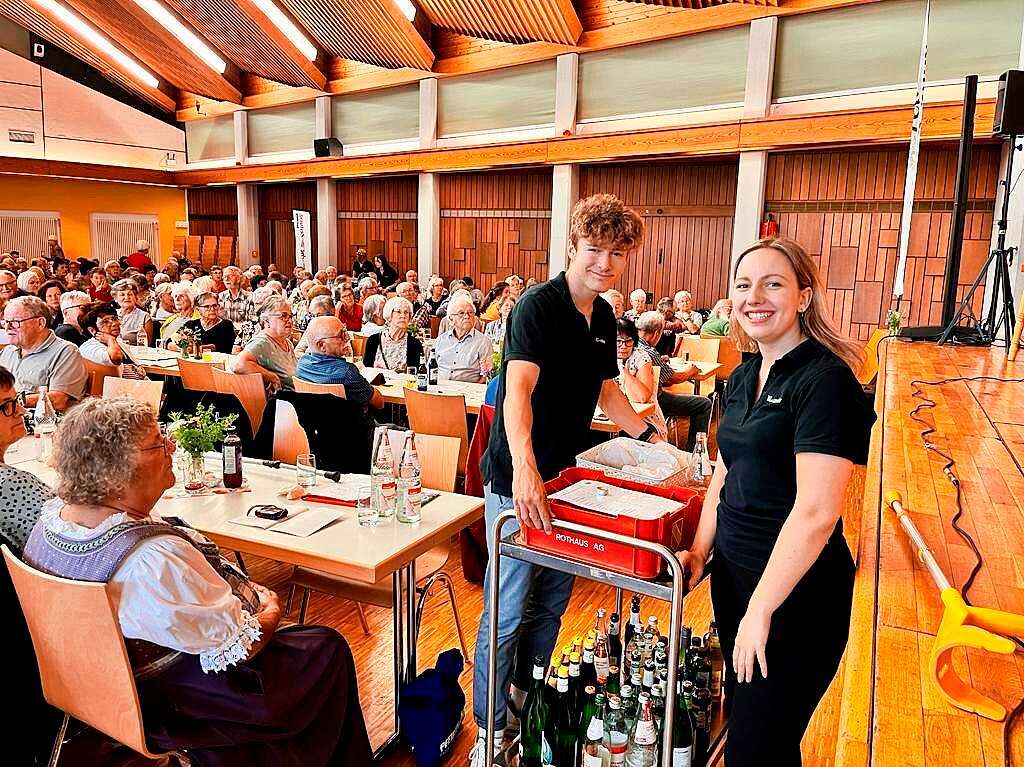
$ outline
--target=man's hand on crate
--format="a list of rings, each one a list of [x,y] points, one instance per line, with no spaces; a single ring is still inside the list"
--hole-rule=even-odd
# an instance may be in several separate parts
[[[512,489],[514,507],[520,526],[541,529],[550,534],[552,530],[551,520],[552,516],[548,504],[544,483],[536,467],[531,465],[514,466]]]

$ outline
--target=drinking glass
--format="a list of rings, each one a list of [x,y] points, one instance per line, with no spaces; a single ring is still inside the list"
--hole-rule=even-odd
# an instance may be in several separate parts
[[[358,524],[365,527],[376,527],[380,522],[379,511],[372,505],[370,495],[364,496],[360,495],[355,502]]]
[[[315,455],[311,454],[299,454],[296,458],[296,481],[299,486],[304,487],[312,487],[316,485],[317,481]]]

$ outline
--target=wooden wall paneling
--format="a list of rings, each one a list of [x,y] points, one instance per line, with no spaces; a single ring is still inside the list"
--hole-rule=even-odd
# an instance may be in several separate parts
[[[186,190],[186,204],[188,213],[189,233],[195,235],[238,236],[237,194],[234,186],[227,187],[205,187]]]
[[[839,150],[816,153],[783,153],[770,155],[766,183],[766,208],[777,216],[781,233],[799,241],[818,262],[826,288],[826,302],[843,331],[865,341],[891,308],[906,168],[906,149],[900,146],[860,150]],[[924,146],[920,158],[908,249],[904,296],[901,306],[906,326],[936,324],[941,320],[942,291],[952,218],[951,212],[956,170],[956,147],[951,145]],[[957,293],[960,301],[988,254],[999,161],[999,146],[985,144],[974,147],[969,187],[969,208],[966,219],[964,248]],[[973,308],[980,312],[983,297],[979,290]]]
[[[408,270],[417,268],[417,241],[416,222],[418,181],[416,177],[405,176],[374,179],[362,179],[338,181],[338,233],[339,263],[342,269],[350,269],[358,247],[365,247],[371,259],[376,252],[383,252],[401,277]]]
[[[264,267],[273,262],[286,276],[290,276],[295,265],[294,236],[289,234],[292,229],[292,212],[295,208],[311,212],[311,239],[313,246],[313,268],[317,268],[316,259],[317,227],[316,186],[314,181],[293,183],[266,184],[258,186],[258,201],[260,240],[260,262]]]

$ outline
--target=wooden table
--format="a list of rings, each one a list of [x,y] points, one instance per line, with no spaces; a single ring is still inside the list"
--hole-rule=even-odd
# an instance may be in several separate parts
[[[245,459],[244,472],[252,491],[158,500],[153,516],[178,516],[224,549],[313,568],[371,585],[389,576],[393,579],[393,619],[394,623],[396,726],[401,679],[416,670],[415,558],[441,543],[449,542],[457,532],[483,517],[484,499],[446,492],[424,506],[421,523],[405,525],[394,520],[373,528],[358,526],[355,509],[304,501],[286,502],[277,495],[278,489],[295,483],[295,467],[270,468],[252,459]],[[229,521],[260,502],[337,509],[344,517],[306,538],[243,526]],[[36,460],[38,440],[25,437],[7,457],[10,464],[34,474],[53,487],[57,481],[53,469]],[[220,456],[207,455],[207,469],[215,473],[220,473]],[[393,734],[378,751],[395,741]],[[331,482],[321,476],[320,483]]]
[[[182,356],[179,352],[151,347],[130,346],[130,353],[138,361],[148,374],[167,376],[180,377],[180,372],[176,363]],[[233,355],[216,352],[206,352],[203,360],[194,360],[198,362],[219,363],[223,365],[224,369],[229,369],[229,363],[235,357]]]

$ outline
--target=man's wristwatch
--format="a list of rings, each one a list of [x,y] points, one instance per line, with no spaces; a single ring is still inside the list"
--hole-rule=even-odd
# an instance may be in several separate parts
[[[646,429],[639,435],[635,439],[640,441],[649,442],[653,436],[657,435],[657,430],[652,424],[648,424]]]

